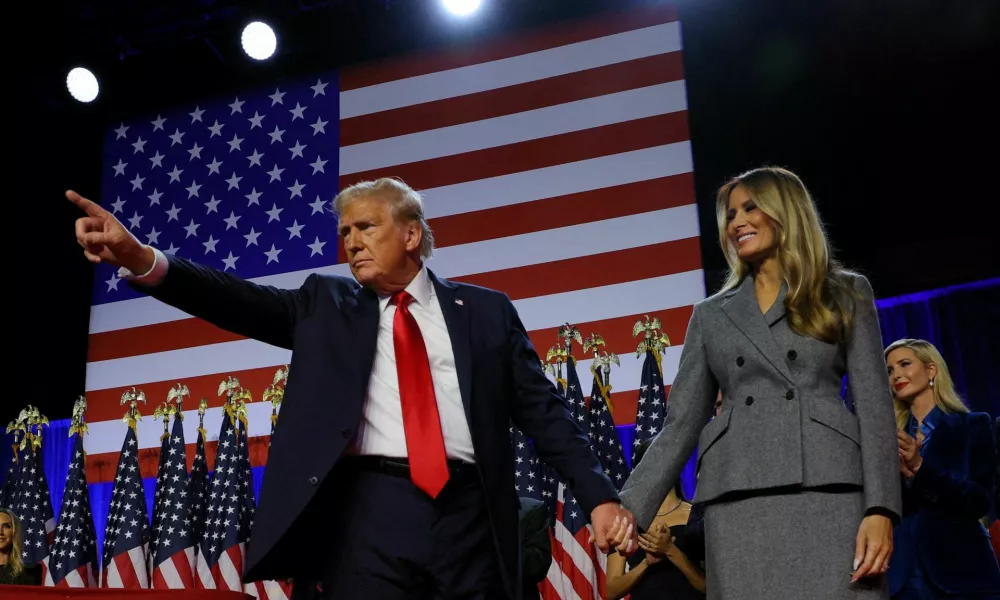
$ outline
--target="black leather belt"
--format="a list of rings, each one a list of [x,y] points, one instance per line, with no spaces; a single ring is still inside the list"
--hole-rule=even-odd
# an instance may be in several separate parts
[[[410,478],[410,466],[407,458],[374,456],[348,456],[343,458],[344,465],[363,470],[369,470],[400,477]],[[457,477],[478,476],[475,464],[449,458],[447,462],[450,475]]]

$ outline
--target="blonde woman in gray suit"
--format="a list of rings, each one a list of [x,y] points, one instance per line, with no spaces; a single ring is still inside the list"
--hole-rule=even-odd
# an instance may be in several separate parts
[[[892,529],[901,511],[895,424],[872,288],[865,277],[848,271],[834,261],[813,200],[799,177],[783,168],[758,168],[735,178],[718,190],[717,207],[720,241],[732,271],[721,291],[696,305],[689,324],[677,374],[670,393],[666,423],[621,492],[622,503],[634,513],[639,530],[647,526],[697,443],[699,476],[695,501],[705,503],[707,597],[711,600],[851,600],[888,598],[884,578],[892,548]],[[856,412],[846,409],[840,393],[843,374],[847,372]],[[627,531],[617,527],[608,537],[621,551],[628,552]],[[709,422],[719,390],[723,394],[722,412]]]

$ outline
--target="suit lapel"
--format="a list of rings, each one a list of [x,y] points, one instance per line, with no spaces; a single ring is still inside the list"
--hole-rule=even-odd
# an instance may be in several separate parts
[[[367,390],[368,378],[371,374],[375,357],[379,322],[378,299],[376,294],[364,287],[358,286],[352,299],[352,304],[349,308],[354,343],[360,360],[360,372],[364,378],[366,388]]]
[[[438,278],[433,272],[428,269],[428,274],[434,287],[447,326],[451,341],[463,404],[468,422],[472,424],[471,405],[471,381],[472,377],[471,350],[470,307],[465,305],[464,299],[460,296],[458,287],[451,282]]]
[[[783,354],[774,339],[770,329],[770,324],[776,322],[784,313],[783,300],[785,295],[780,291],[774,305],[769,310],[767,315],[762,314],[755,295],[752,277],[747,276],[739,286],[727,295],[727,299],[722,305],[723,310],[729,318],[766,358],[771,365],[790,381],[794,381],[786,363]]]

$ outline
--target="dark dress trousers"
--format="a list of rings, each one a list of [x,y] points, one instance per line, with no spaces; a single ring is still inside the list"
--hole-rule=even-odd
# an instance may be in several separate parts
[[[995,482],[995,443],[989,415],[985,413],[946,413],[937,408],[924,421],[933,421],[933,431],[921,448],[923,463],[911,481],[903,481],[903,520],[894,530],[894,548],[888,573],[889,591],[896,599],[913,597],[907,588],[931,588],[934,597],[1000,598],[1000,567],[991,546],[989,535],[979,520],[989,513]],[[916,572],[920,582],[910,581]]]
[[[157,286],[135,288],[228,331],[293,351],[280,420],[274,435],[246,559],[244,581],[296,578],[300,581],[322,580],[328,565],[324,550],[346,543],[329,512],[355,479],[339,477],[341,460],[358,427],[375,355],[379,316],[377,295],[350,278],[312,273],[298,289],[286,290],[256,284],[168,254],[169,266],[165,279]],[[571,483],[574,495],[587,513],[603,502],[619,500],[616,489],[590,448],[588,438],[573,421],[554,387],[542,372],[539,359],[509,298],[501,292],[438,278],[429,271],[450,335],[462,399],[476,457],[475,476],[482,489],[488,523],[505,597],[517,598],[519,590],[518,500],[515,491],[514,459],[509,430],[511,421],[535,441],[539,457]],[[391,507],[392,497],[382,499]]]
[[[520,504],[519,517],[519,533],[521,541],[522,559],[522,600],[536,600],[540,598],[539,585],[546,577],[552,561],[551,544],[549,529],[550,525],[549,510],[546,503],[529,497],[519,497]]]

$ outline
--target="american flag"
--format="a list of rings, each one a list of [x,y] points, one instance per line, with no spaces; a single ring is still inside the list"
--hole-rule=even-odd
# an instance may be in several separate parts
[[[3,486],[0,489],[0,506],[13,507],[16,498],[19,492],[18,487],[20,475],[19,474],[19,443],[17,437],[17,431],[15,431],[13,440],[11,460]]]
[[[205,526],[205,517],[208,504],[207,499],[207,492],[209,484],[209,479],[207,466],[205,442],[206,434],[203,424],[199,423],[195,453],[189,476],[189,496],[191,504],[191,518],[192,540],[195,545],[196,556],[200,551],[202,537]]]
[[[541,586],[543,600],[567,599],[598,600],[605,597],[606,556],[589,541],[590,532],[589,515],[577,502],[565,482],[557,478],[556,497],[556,507],[552,537],[553,562],[546,577]],[[566,385],[566,401],[571,406],[586,406],[586,401],[582,393],[577,369],[567,370]],[[592,448],[598,453],[592,439]]]
[[[663,385],[672,383],[693,305],[705,297],[679,23],[673,9],[659,3],[478,42],[475,47],[437,51],[239,91],[184,106],[156,108],[145,118],[116,123],[105,140],[101,204],[116,214],[142,241],[260,283],[295,289],[312,273],[349,274],[329,204],[339,189],[363,179],[396,175],[422,192],[439,251],[427,265],[442,277],[501,290],[511,298],[536,348],[548,348],[562,322],[605,334],[606,349],[623,356],[616,373],[615,416],[621,426],[635,415],[643,359],[635,357],[632,324],[646,314],[660,319],[673,344],[663,357]],[[84,440],[91,457],[113,460],[122,431],[116,400],[124,387],[140,384],[154,398],[182,380],[194,396],[211,398],[207,422],[219,422],[223,401],[213,393],[220,376],[233,375],[256,394],[270,385],[275,367],[289,363],[290,352],[226,332],[133,291],[108,268],[97,267],[91,316],[86,383],[93,433]],[[251,438],[270,434],[266,405],[248,405]],[[159,433],[154,422],[141,422],[139,439],[154,448]],[[573,364],[581,379],[589,378],[590,359]],[[87,475],[95,482],[108,478],[96,468]],[[141,466],[146,477],[155,475],[156,463]],[[192,418],[187,438],[196,439]],[[207,441],[209,461],[216,443]]]
[[[194,589],[195,547],[193,523],[190,514],[192,506],[188,485],[182,413],[177,413],[174,417],[172,429],[166,440],[163,464],[163,478],[157,482],[160,498],[158,506],[159,520],[153,527],[152,536],[153,540],[151,554],[153,567],[151,581],[152,587],[159,589]],[[165,415],[164,420],[169,419],[169,415]]]
[[[592,448],[597,455],[604,468],[605,472],[619,490],[628,478],[629,470],[628,465],[625,460],[620,438],[616,429],[611,415],[610,392],[607,398],[603,395],[609,387],[607,376],[604,372],[595,371],[592,376],[593,382],[592,391],[589,403],[589,430]]]
[[[45,586],[66,587],[97,587],[96,571],[98,566],[96,547],[96,536],[91,508],[85,467],[86,455],[80,430],[74,434],[73,450],[65,485],[61,510],[53,541],[48,573],[44,581]]]
[[[243,562],[245,550],[240,534],[240,529],[243,524],[242,514],[246,508],[241,497],[244,491],[243,482],[243,466],[240,459],[236,429],[236,418],[235,405],[227,406],[227,414],[223,417],[218,442],[218,451],[209,488],[204,528],[197,561],[197,588],[242,591]]]
[[[647,350],[644,359],[640,384],[637,411],[635,420],[636,424],[635,431],[634,447],[638,446],[641,442],[653,438],[662,429],[666,408],[666,400],[665,391],[660,374],[659,362],[653,350]],[[634,463],[635,456],[633,447],[632,459]]]
[[[105,532],[102,565],[101,588],[149,588],[148,564],[146,559],[150,534],[146,498],[139,470],[138,457],[139,446],[133,420],[129,419],[130,423],[127,427],[119,458]]]
[[[156,534],[160,529],[160,521],[163,510],[162,503],[163,492],[168,486],[165,481],[168,476],[167,469],[167,463],[169,455],[170,433],[169,428],[170,420],[168,411],[162,411],[167,405],[162,405],[154,414],[154,418],[163,418],[163,432],[161,436],[161,443],[156,478],[154,486],[154,500],[153,498],[150,550],[148,554],[148,572],[152,574],[159,539]]]
[[[510,429],[515,458],[515,491],[519,497],[527,497],[542,501],[546,500],[545,489],[544,465],[538,457],[531,440],[513,424]]]
[[[13,508],[18,515],[24,530],[22,556],[24,563],[29,565],[42,564],[43,581],[47,574],[51,543],[54,537],[55,521],[49,491],[39,451],[33,446],[36,441],[40,446],[40,438],[29,436],[21,457],[22,462],[19,485],[20,491],[15,501]]]

